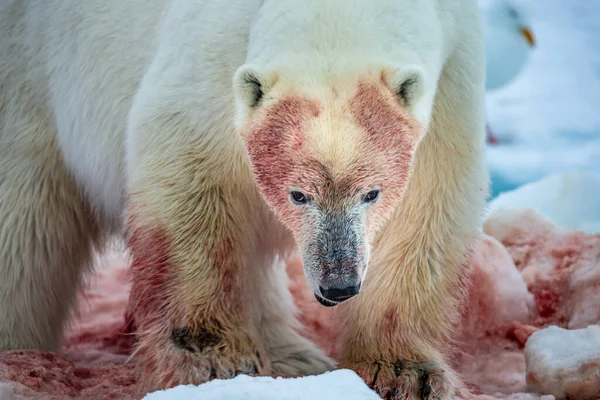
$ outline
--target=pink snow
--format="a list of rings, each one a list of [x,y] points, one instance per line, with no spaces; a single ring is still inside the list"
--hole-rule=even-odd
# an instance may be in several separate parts
[[[477,243],[472,263],[472,285],[460,335],[461,346],[454,362],[473,394],[470,399],[484,400],[499,399],[532,399],[549,400],[555,397],[529,392],[524,347],[532,333],[551,325],[572,330],[600,323],[600,234],[593,235],[555,226],[533,210],[510,210],[493,213],[485,223],[482,239]],[[100,259],[95,273],[83,295],[78,315],[74,319],[62,350],[57,354],[33,351],[25,351],[0,353],[0,399],[59,399],[67,397],[86,399],[127,399],[140,398],[144,395],[136,392],[132,363],[127,363],[132,338],[125,328],[123,317],[128,297],[127,259],[121,251],[113,251]],[[309,329],[309,336],[332,355],[340,333],[335,321],[335,309],[324,308],[317,303],[306,284],[299,259],[293,259],[288,266],[292,292],[301,311],[301,320]],[[543,358],[544,347],[536,346],[535,354],[529,355],[528,366],[539,377],[554,373],[535,360]],[[570,399],[590,399],[585,388],[584,376],[575,367],[567,379],[581,389]],[[543,384],[533,383],[529,373],[529,383],[534,390],[543,390]],[[600,360],[587,360],[598,365]]]
[[[525,355],[527,367],[527,381],[529,388],[542,392],[550,393],[559,398],[581,398],[596,399],[600,398],[600,325],[591,325],[586,328],[569,330],[554,326],[548,327],[532,334],[525,347]]]

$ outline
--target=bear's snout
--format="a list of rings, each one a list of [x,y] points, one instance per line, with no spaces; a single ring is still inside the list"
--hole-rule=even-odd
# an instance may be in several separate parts
[[[322,305],[331,306],[345,301],[355,296],[360,292],[361,284],[361,279],[357,268],[352,272],[339,275],[327,275],[322,278],[319,287],[319,293],[314,294]],[[320,300],[325,300],[328,302],[332,302],[334,304],[325,304]]]
[[[322,296],[326,299],[332,301],[338,302],[342,302],[349,299],[359,293],[361,285],[360,282],[356,285],[348,286],[341,288],[326,288],[322,286],[319,287]]]
[[[364,242],[364,227],[361,220],[351,213],[326,214],[320,224],[321,228],[313,241],[305,249],[304,260],[308,278],[317,300],[324,306],[332,306],[345,301],[355,296],[359,293],[366,266],[368,256]]]

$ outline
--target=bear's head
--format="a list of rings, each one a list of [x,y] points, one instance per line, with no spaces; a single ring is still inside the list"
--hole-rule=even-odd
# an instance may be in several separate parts
[[[357,294],[367,271],[370,250],[383,224],[392,217],[408,185],[416,147],[424,133],[423,125],[413,116],[411,105],[421,94],[419,71],[405,70],[399,71],[388,68],[360,75],[356,74],[310,82],[297,82],[279,73],[266,73],[246,64],[238,70],[234,78],[238,117],[236,124],[244,140],[257,184],[264,198],[281,220],[292,232],[301,251],[305,274],[310,285],[321,305],[333,306]]]

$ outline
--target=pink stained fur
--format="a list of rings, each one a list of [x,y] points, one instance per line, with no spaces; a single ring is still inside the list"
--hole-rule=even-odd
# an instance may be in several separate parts
[[[483,239],[476,245],[471,270],[472,284],[459,338],[462,345],[455,359],[456,366],[473,392],[469,399],[485,400],[502,399],[553,399],[549,397],[527,393],[523,347],[531,333],[550,324],[572,329],[600,323],[600,235],[592,235],[557,227],[532,211],[514,211],[492,215],[485,224]],[[135,399],[135,380],[132,363],[125,363],[131,347],[131,335],[127,332],[124,316],[128,301],[127,259],[122,252],[115,250],[100,258],[96,271],[83,295],[79,310],[68,331],[64,347],[58,354],[30,351],[0,353],[0,399],[57,399],[68,398],[91,399]],[[288,266],[291,282],[290,287],[300,309],[300,318],[309,330],[309,335],[330,354],[334,354],[340,327],[335,321],[335,309],[324,308],[317,303],[307,286],[299,259],[293,259]]]

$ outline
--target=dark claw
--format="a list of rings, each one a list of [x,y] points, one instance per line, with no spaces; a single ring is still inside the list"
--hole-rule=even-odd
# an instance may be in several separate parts
[[[426,399],[428,398],[432,391],[431,384],[430,386],[429,381],[430,375],[428,371],[423,370],[421,373],[421,389],[422,396],[425,400]]]
[[[382,365],[378,364],[377,365],[373,380],[370,385],[370,387],[373,387],[375,384],[376,383],[379,372],[380,372],[381,366]]]
[[[422,393],[423,398],[428,398],[432,391],[432,390],[431,386],[427,383],[423,386]]]
[[[388,399],[391,392],[388,387],[379,387],[379,386],[374,389],[375,391],[380,397],[384,399]]]
[[[216,379],[217,377],[215,369],[211,367],[210,370],[210,379]]]
[[[253,347],[253,353],[257,359],[258,367],[262,369],[264,365],[263,362],[261,355],[259,351],[256,347]],[[256,370],[256,365],[255,368]]]
[[[248,361],[244,362],[242,362],[238,365],[239,369],[242,374],[251,375],[256,375],[258,374],[258,370],[257,366],[254,362]]]
[[[405,367],[404,362],[401,360],[399,360],[394,363],[394,372],[397,378],[398,377],[399,377],[402,373]]]

